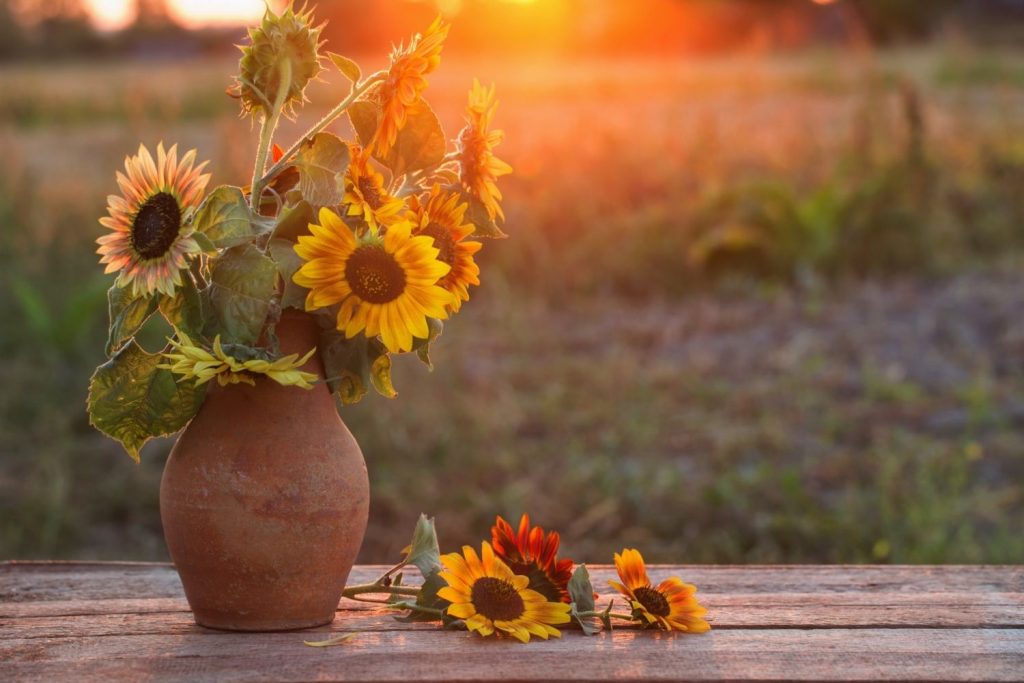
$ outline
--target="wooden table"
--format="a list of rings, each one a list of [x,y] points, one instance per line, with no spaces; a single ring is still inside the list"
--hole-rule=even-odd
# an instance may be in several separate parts
[[[431,680],[459,681],[616,680],[1024,680],[1024,567],[727,566],[651,567],[655,578],[674,572],[697,584],[714,629],[707,635],[667,634],[623,628],[591,638],[568,630],[560,640],[520,642],[480,638],[466,632],[443,631],[433,624],[401,624],[373,605],[342,600],[334,625],[310,631],[263,634],[222,633],[195,626],[176,574],[171,565],[126,563],[14,563],[0,563],[0,681],[123,680],[246,681],[358,681]],[[357,634],[341,646],[306,648],[303,639],[319,640],[343,631]],[[353,571],[352,582],[370,582],[384,568],[360,566]],[[612,572],[607,566],[591,566],[595,585],[602,593]]]

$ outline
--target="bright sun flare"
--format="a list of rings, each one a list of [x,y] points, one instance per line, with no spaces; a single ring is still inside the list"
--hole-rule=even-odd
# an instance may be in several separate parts
[[[207,0],[168,0],[168,8],[175,19],[185,26],[190,28],[202,25],[221,24],[244,24],[253,23],[262,16],[265,6],[263,0],[218,0],[214,3]],[[102,29],[115,29],[125,26],[133,20],[133,2],[129,0],[86,0],[98,27]]]

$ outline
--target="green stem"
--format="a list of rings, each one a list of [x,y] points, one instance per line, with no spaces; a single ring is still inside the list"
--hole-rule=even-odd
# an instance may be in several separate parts
[[[302,135],[262,177],[258,182],[262,185],[266,184],[285,168],[304,142],[308,140],[320,132],[343,113],[364,93],[374,84],[386,76],[386,72],[382,71],[373,74],[359,84],[355,84],[351,92],[347,97]]]
[[[445,612],[441,609],[428,607],[405,601],[402,602],[392,603],[395,609],[407,609],[412,611],[416,611],[436,616],[440,618],[444,616]]]
[[[385,586],[380,583],[373,583],[346,587],[343,592],[343,596],[352,598],[358,595],[370,593],[371,594],[379,594],[383,593],[413,597],[419,596],[420,589],[415,587],[407,586]]]
[[[279,62],[279,72],[280,80],[272,110],[268,113],[264,112],[251,186],[250,208],[258,213],[263,188],[267,182],[262,178],[271,146],[274,133],[278,125],[291,84],[291,63],[287,58]]]
[[[634,617],[630,614],[626,614],[610,612],[606,614],[604,611],[587,611],[578,613],[580,617],[600,617],[607,616],[609,617],[632,621]]]

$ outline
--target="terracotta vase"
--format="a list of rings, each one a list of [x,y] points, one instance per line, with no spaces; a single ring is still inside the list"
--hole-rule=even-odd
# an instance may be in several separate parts
[[[197,624],[218,629],[249,631],[287,630],[317,626],[331,622],[366,529],[369,499],[368,473],[359,446],[338,415],[326,385],[318,383],[313,390],[282,386],[271,380],[257,376],[255,388],[244,384],[211,387],[201,409],[176,442],[164,469],[160,490],[160,507],[166,542]],[[318,327],[310,315],[288,310],[277,328],[283,353],[304,353],[318,343]],[[323,376],[323,364],[317,353],[303,369]]]

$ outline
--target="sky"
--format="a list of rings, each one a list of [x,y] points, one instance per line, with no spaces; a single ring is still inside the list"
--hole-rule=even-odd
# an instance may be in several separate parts
[[[254,23],[263,13],[265,6],[263,0],[168,0],[168,5],[175,19],[185,26],[191,28],[200,26],[224,24],[233,25]],[[98,28],[105,30],[121,28],[132,20],[133,0],[86,0]]]

